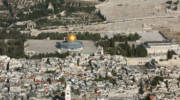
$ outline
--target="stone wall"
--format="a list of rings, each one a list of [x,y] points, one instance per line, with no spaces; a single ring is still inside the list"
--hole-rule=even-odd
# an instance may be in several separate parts
[[[160,61],[158,61],[158,65],[163,66],[180,66],[180,59],[179,55],[174,55],[172,59],[168,60]]]
[[[180,56],[179,55],[175,55],[171,58],[173,59],[165,60],[167,59],[162,60],[163,57],[144,57],[130,58],[126,58],[127,62],[127,65],[135,66],[136,65],[145,65],[145,64],[153,59],[155,59],[157,61],[157,65],[160,66],[166,66],[164,67],[173,66],[180,66]]]
[[[175,50],[173,51],[178,52],[179,49],[179,45],[177,44],[166,44],[162,45],[164,44],[158,44],[157,42],[157,45],[155,44],[152,46],[147,47],[146,50],[147,48],[148,55],[157,55],[157,56],[161,54],[165,54],[166,55],[169,50]]]
[[[138,57],[136,58],[126,58],[127,60],[127,65],[145,65],[147,62],[151,61],[152,58],[148,57]]]

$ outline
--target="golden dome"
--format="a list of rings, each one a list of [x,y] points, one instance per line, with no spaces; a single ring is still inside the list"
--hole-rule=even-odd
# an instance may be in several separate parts
[[[67,41],[72,41],[70,42],[75,41],[77,40],[77,39],[75,34],[71,33],[67,36],[66,40],[67,38]]]

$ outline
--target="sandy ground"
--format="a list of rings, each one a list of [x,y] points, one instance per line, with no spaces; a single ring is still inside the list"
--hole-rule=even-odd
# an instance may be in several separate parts
[[[158,28],[165,27],[169,29],[171,34],[172,33],[180,33],[180,16],[180,10],[179,12],[175,12],[169,11],[165,8],[165,2],[168,0],[107,0],[107,1],[97,5],[96,6],[102,13],[107,19],[108,23],[103,23],[105,24],[99,23],[95,23],[91,25],[80,26],[68,26],[69,28],[67,29],[61,28],[45,30],[32,30],[32,35],[38,35],[39,33],[46,32],[60,32],[58,33],[74,31],[75,32],[85,32],[87,31],[93,33],[101,33],[102,36],[107,35],[111,37],[112,37],[113,34],[122,33],[126,33],[126,34],[130,33],[141,32],[147,31],[147,27],[151,30],[158,30]]]
[[[81,27],[79,26],[71,26],[67,29],[61,28],[61,27],[57,29],[39,30],[32,30],[32,35],[37,35],[43,32],[57,32],[61,33],[66,32],[88,32],[86,31],[93,33],[101,33],[102,36],[107,35],[111,37],[113,34],[122,33],[129,33],[142,32],[146,31],[146,26],[150,28],[153,27],[168,27],[173,31],[180,31],[180,24],[178,19],[176,18],[157,18],[155,19],[149,19],[133,21],[121,22],[111,23],[105,24],[89,25]]]
[[[165,11],[166,13],[165,7],[164,5],[166,0],[107,0],[107,2],[105,2],[96,6],[96,7],[100,9],[102,14],[106,16],[107,20],[118,20],[132,18],[140,18],[150,16],[156,15],[161,16],[166,15]]]

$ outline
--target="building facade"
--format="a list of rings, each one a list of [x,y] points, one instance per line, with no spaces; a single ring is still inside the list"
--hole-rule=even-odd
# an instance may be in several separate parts
[[[65,100],[71,100],[71,89],[70,85],[67,85],[65,92]]]
[[[172,50],[176,52],[177,54],[179,50],[179,44],[177,44],[169,42],[153,42],[155,43],[151,42],[151,43],[147,43],[145,46],[147,50],[149,56],[157,56],[166,55],[168,51]]]

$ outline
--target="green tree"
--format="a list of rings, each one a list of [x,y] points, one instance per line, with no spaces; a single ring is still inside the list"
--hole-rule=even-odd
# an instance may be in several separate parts
[[[135,51],[136,51],[136,57],[146,57],[147,56],[147,52],[146,48],[142,45],[141,45],[137,47]]]
[[[51,83],[51,79],[49,77],[47,80],[50,85]]]
[[[171,50],[167,52],[167,59],[172,59],[172,56],[177,54],[174,52],[176,51]]]
[[[159,84],[159,82],[164,80],[164,78],[160,76],[155,76],[157,77],[154,77],[151,83],[152,86],[157,86],[155,85]]]
[[[145,96],[143,100],[152,100],[150,98],[150,94],[146,95],[148,96]]]
[[[7,50],[7,46],[4,41],[0,41],[0,55],[2,55],[6,54]]]

